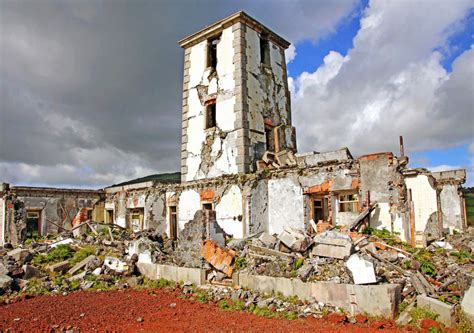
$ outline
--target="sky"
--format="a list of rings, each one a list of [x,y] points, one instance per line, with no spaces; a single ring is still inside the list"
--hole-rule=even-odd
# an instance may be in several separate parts
[[[469,172],[466,186],[474,186],[474,0],[372,0],[214,1],[169,0],[137,1],[0,0],[0,181],[20,185],[96,188],[155,173],[179,171],[183,51],[177,44],[178,40],[236,11],[243,10],[293,43],[286,53],[294,124],[297,130],[298,152],[325,151],[348,147],[354,156],[383,151],[398,152],[398,136],[403,135],[411,167],[424,167],[434,170],[464,168]]]

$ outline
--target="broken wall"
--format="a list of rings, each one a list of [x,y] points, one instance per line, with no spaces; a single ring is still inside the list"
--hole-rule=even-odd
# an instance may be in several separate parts
[[[464,230],[464,214],[463,207],[464,205],[463,198],[460,192],[459,186],[454,184],[445,184],[441,186],[441,190],[439,194],[440,198],[440,203],[442,214],[443,227],[448,228],[451,232],[454,230],[460,231]]]
[[[37,188],[31,187],[11,187],[7,193],[4,193],[3,199],[6,204],[6,211],[4,223],[2,225],[5,232],[3,238],[4,242],[8,242],[13,244],[17,244],[25,240],[27,228],[27,216],[28,212],[34,212],[38,214],[37,223],[34,230],[41,236],[70,229],[74,218],[79,211],[84,208],[90,211],[91,216],[96,205],[103,199],[103,195],[102,191],[87,190],[65,189]]]
[[[221,32],[217,46],[217,68],[207,67],[208,40],[205,40],[185,50],[185,78],[183,98],[183,115],[182,176],[183,182],[228,174],[237,173],[237,136],[235,124],[236,116],[234,112],[235,94],[234,66],[233,61],[235,52],[233,44],[235,37],[231,26]],[[205,130],[206,118],[206,106],[214,102],[216,106],[216,126]]]
[[[409,236],[407,228],[408,224],[406,204],[406,189],[401,171],[402,167],[399,163],[398,159],[391,153],[377,153],[363,156],[359,158],[360,172],[360,193],[361,197],[370,196],[370,202],[378,204],[370,216],[370,226],[377,229],[386,229],[392,232],[398,233],[401,239],[406,241]]]

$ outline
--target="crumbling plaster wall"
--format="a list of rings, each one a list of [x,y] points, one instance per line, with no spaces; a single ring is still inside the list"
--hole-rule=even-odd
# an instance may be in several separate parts
[[[369,191],[371,203],[377,203],[377,206],[371,214],[370,219],[370,226],[379,229],[386,229],[393,232],[398,232],[403,240],[407,240],[408,234],[405,197],[406,199],[406,189],[398,160],[392,153],[377,153],[363,156],[359,158],[360,172],[360,193],[363,198]]]
[[[242,192],[239,186],[235,185],[231,185],[227,191],[222,196],[219,202],[215,206],[217,224],[228,234],[235,238],[243,238],[244,234],[243,215],[243,201]]]
[[[247,217],[246,222],[247,230],[249,235],[257,233],[262,231],[269,232],[268,194],[268,180],[262,179],[249,185],[246,191],[248,194],[246,197],[247,211],[248,213],[244,215]]]
[[[462,196],[459,193],[459,186],[455,184],[444,184],[439,194],[442,214],[443,224],[443,228],[449,228],[451,233],[454,229],[459,231],[463,230],[463,212],[461,208],[463,204]]]
[[[194,189],[187,189],[183,191],[179,194],[178,209],[178,229],[181,230],[184,228],[185,224],[194,218],[195,212],[201,209],[201,203],[200,196],[198,191]]]
[[[414,207],[414,212],[415,232],[424,232],[431,215],[437,211],[437,194],[434,185],[434,179],[426,174],[417,174],[419,175],[406,177],[405,182],[408,190],[411,190],[412,194],[412,199]]]
[[[269,225],[268,229],[269,233],[280,233],[287,226],[302,229],[304,228],[304,205],[303,190],[297,179],[294,177],[288,178],[270,179],[268,182],[268,199]]]
[[[260,159],[266,149],[267,151],[265,132],[264,118],[270,119],[274,126],[285,125],[289,127],[284,127],[284,134],[285,142],[281,142],[281,146],[296,150],[296,143],[292,134],[289,95],[287,83],[286,68],[283,49],[276,45],[272,41],[268,41],[270,58],[270,65],[262,64],[260,53],[260,35],[256,31],[247,26],[245,34],[246,46],[247,95],[248,113],[248,118],[250,134],[250,156],[255,160]]]
[[[183,122],[186,141],[185,145],[186,149],[183,153],[186,160],[186,169],[184,175],[184,180],[189,181],[228,174],[237,173],[237,134],[234,126],[235,118],[234,107],[235,101],[234,90],[235,86],[234,77],[234,66],[233,61],[234,49],[233,45],[234,35],[231,27],[223,30],[217,45],[217,62],[216,69],[206,68],[207,56],[207,41],[203,41],[191,47],[189,58],[189,78],[187,96],[187,115]],[[205,130],[205,104],[212,99],[216,99],[216,127]]]

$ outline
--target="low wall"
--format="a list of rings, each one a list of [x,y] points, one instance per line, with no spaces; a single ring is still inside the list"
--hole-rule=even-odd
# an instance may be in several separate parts
[[[233,273],[233,283],[242,287],[262,292],[279,292],[286,296],[296,296],[303,300],[313,297],[318,301],[341,308],[352,314],[367,312],[372,315],[392,318],[396,317],[400,300],[401,286],[396,284],[365,285],[345,284],[326,282],[303,282],[298,279],[291,279],[241,273]],[[157,279],[161,278],[178,282],[190,282],[196,285],[202,285],[207,283],[204,269],[145,263],[138,262],[137,266],[141,274],[151,279]]]
[[[194,268],[181,267],[177,266],[156,264],[148,263],[144,263],[138,262],[137,266],[141,274],[151,279],[159,279],[161,278],[177,282],[190,282],[196,285],[201,285],[206,282],[204,269]]]
[[[397,314],[398,306],[400,300],[401,286],[396,284],[365,285],[345,284],[326,282],[303,282],[297,279],[280,278],[240,273],[238,276],[238,284],[242,287],[265,292],[280,292],[286,296],[296,295],[301,299],[308,299],[312,296],[318,301],[342,308],[352,314],[366,312],[376,316],[381,316],[395,318]]]

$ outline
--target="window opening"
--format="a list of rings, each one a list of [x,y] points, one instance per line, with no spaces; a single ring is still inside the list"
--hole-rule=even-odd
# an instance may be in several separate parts
[[[260,61],[261,63],[266,65],[270,65],[270,53],[269,42],[264,36],[260,37]]]
[[[202,205],[202,209],[205,210],[207,210],[212,211],[213,209],[213,204],[211,203],[203,203]]]
[[[358,194],[354,193],[350,194],[340,194],[339,197],[339,212],[358,212],[359,210],[359,203]]]
[[[170,239],[174,241],[177,240],[177,224],[178,226],[177,219],[177,207],[175,206],[169,206],[170,227]]]
[[[206,121],[205,128],[208,129],[215,127],[216,127],[216,105],[215,100],[214,102],[207,105],[206,108]]]
[[[314,198],[313,201],[313,220],[317,223],[321,221],[326,221],[328,220],[329,212],[328,205],[329,200],[328,196],[323,198]]]
[[[215,69],[217,65],[217,44],[219,43],[220,37],[220,36],[213,39],[208,40],[207,51],[207,67],[211,67],[211,68]]]

